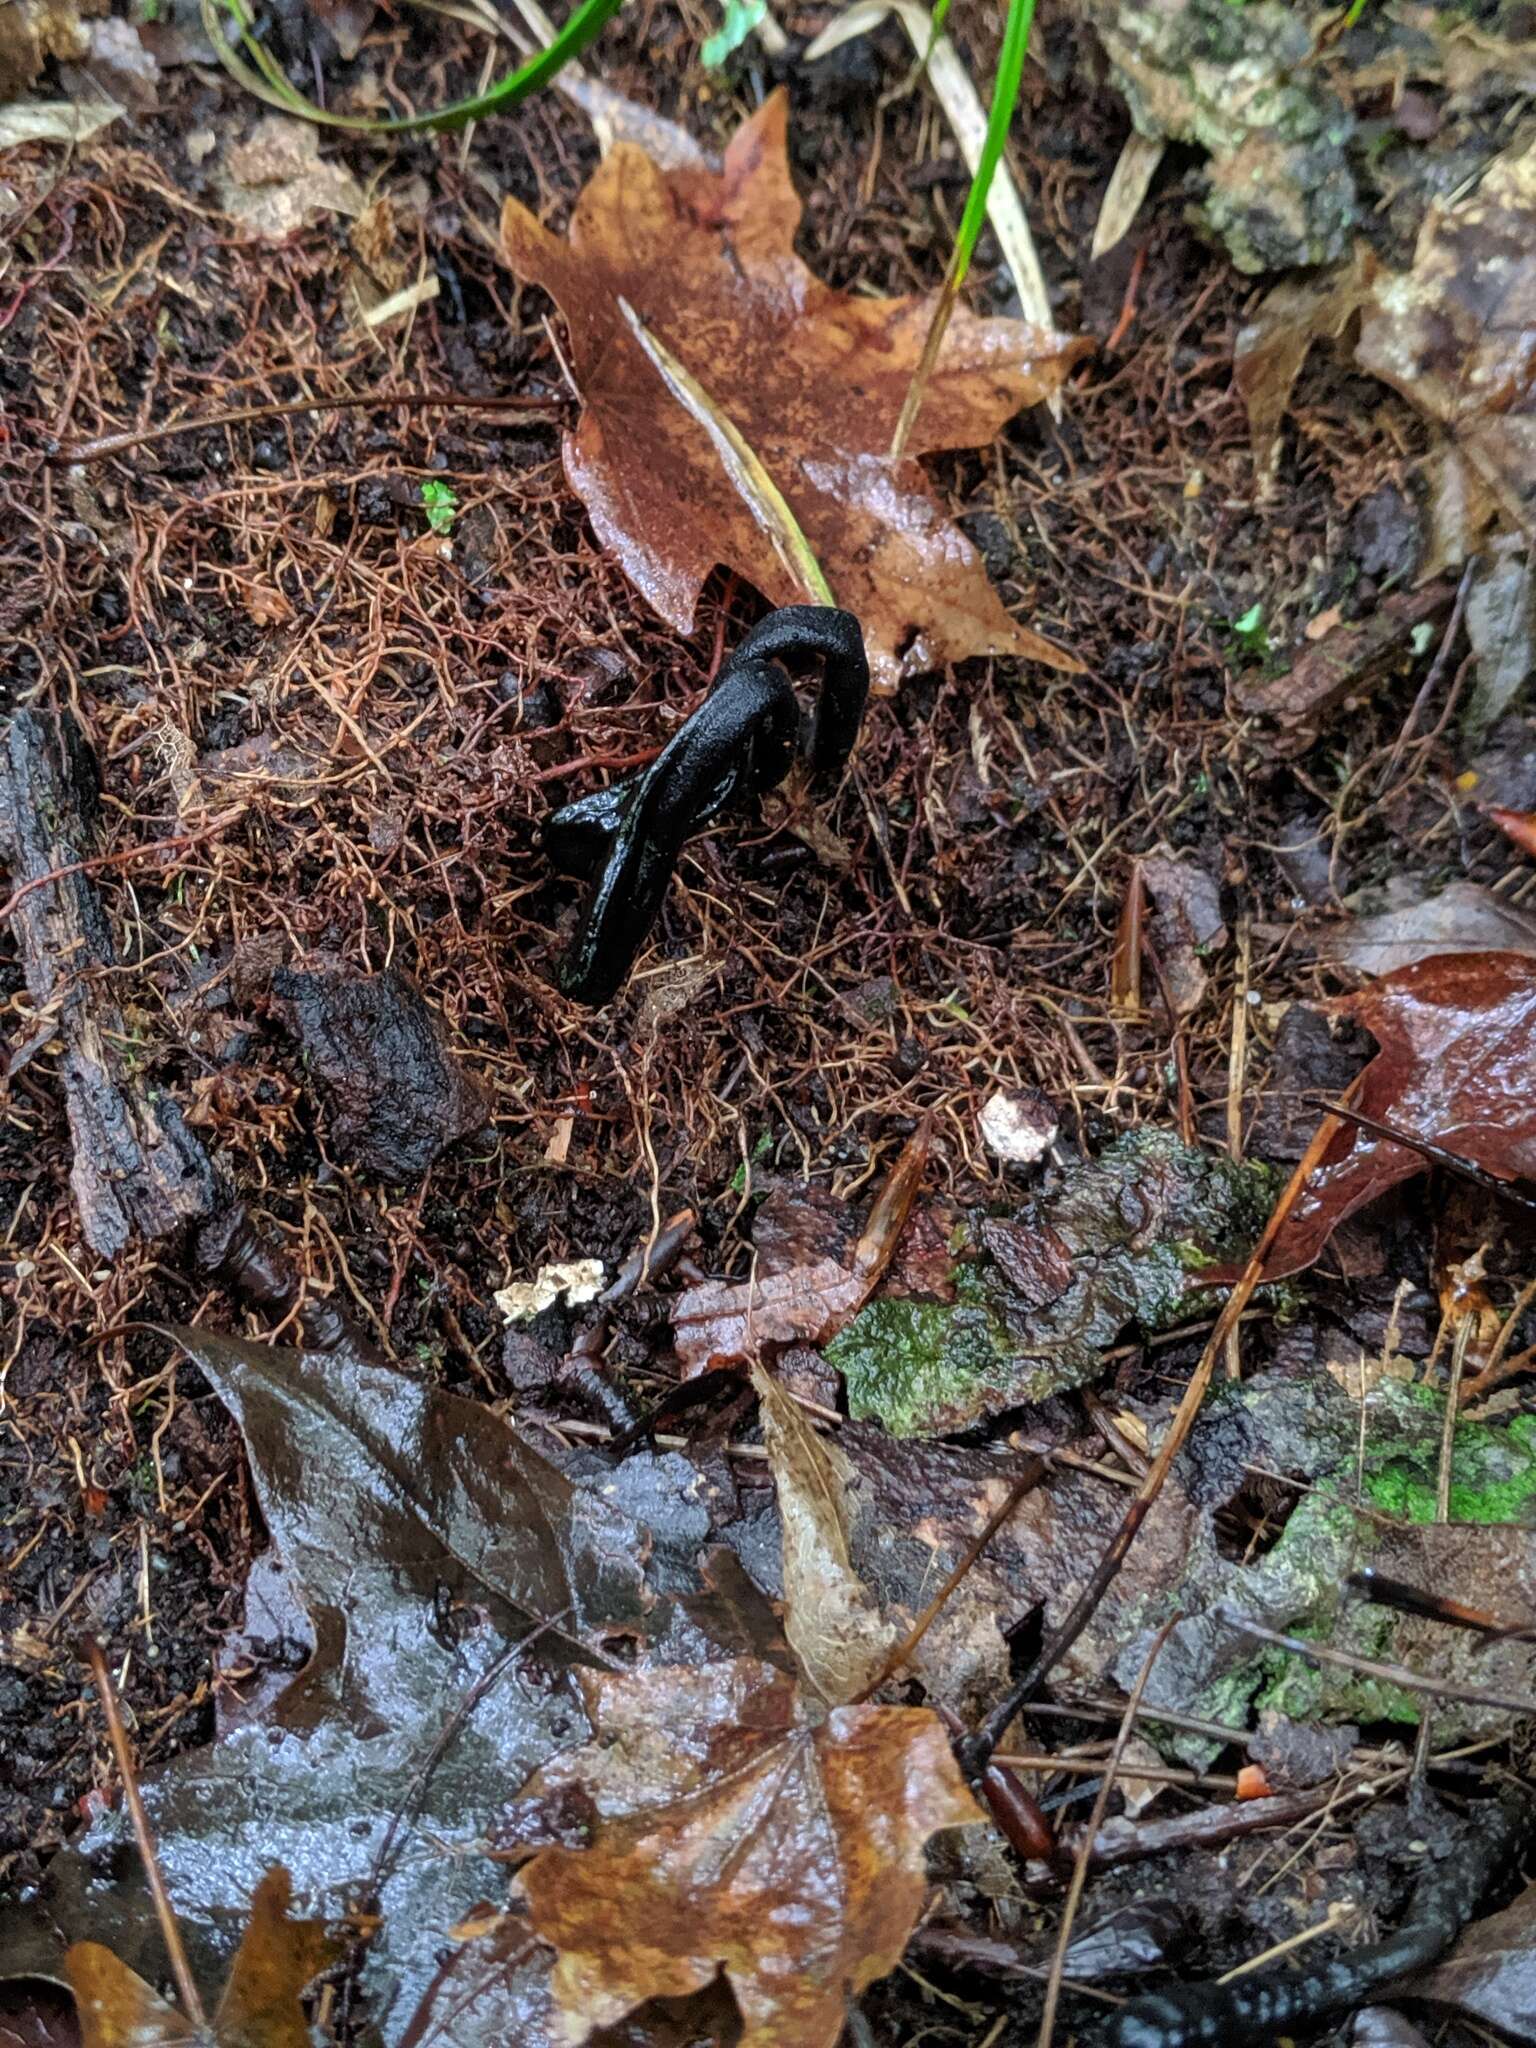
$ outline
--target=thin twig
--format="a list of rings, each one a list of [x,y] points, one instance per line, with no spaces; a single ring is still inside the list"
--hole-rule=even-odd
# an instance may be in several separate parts
[[[207,2022],[200,1995],[188,1962],[139,1791],[134,1761],[119,1707],[116,1691],[100,1642],[89,1636],[82,1646],[98,1692],[123,1787],[133,1830],[173,1975],[186,2018],[197,2032],[205,2031]]]
[[[989,1518],[923,1611],[907,1636],[890,1651],[874,1676],[849,1704],[859,1704],[870,1698],[910,1657],[948,1600],[996,1533],[1011,1516],[1021,1500],[1038,1484],[1046,1469],[1045,1462],[1037,1457],[1031,1457],[1028,1468],[1016,1479],[1006,1498]]]
[[[1145,1658],[1128,1701],[1082,1839],[1077,1850],[1047,1984],[1038,2039],[1038,2048],[1051,2048],[1060,1993],[1077,1910],[1084,1890],[1095,1841],[1122,1758],[1132,1733],[1144,1690],[1159,1655],[1180,1616],[1176,1611],[1159,1630]]]
[[[1484,1690],[1426,1676],[1399,1665],[1368,1659],[1264,1627],[1227,1609],[1225,1617],[1231,1626],[1246,1635],[1305,1657],[1311,1661],[1348,1670],[1433,1697],[1487,1707],[1525,1717],[1536,1716],[1536,1699],[1514,1699]]]
[[[408,390],[285,402],[233,409],[108,436],[77,444],[63,444],[47,452],[49,461],[70,465],[109,458],[186,433],[257,423],[276,418],[326,411],[397,406],[412,409],[436,407],[461,410],[549,412],[563,407],[568,401],[558,396],[497,395],[481,396],[455,392],[439,393]]]

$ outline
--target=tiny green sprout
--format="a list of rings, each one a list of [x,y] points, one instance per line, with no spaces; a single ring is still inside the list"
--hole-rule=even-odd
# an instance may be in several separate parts
[[[1411,651],[1415,657],[1422,657],[1429,649],[1435,639],[1435,627],[1431,622],[1423,621],[1413,627],[1410,636]]]
[[[701,59],[706,69],[719,70],[760,24],[767,12],[767,0],[724,0],[721,27],[704,42],[701,51]]]
[[[1241,647],[1250,654],[1261,659],[1270,653],[1270,642],[1265,620],[1264,605],[1257,601],[1245,613],[1229,622],[1232,635]]]
[[[136,15],[140,24],[153,24],[161,18],[162,11],[161,0],[138,0]]]
[[[430,529],[434,534],[445,535],[451,532],[458,507],[457,495],[449,485],[437,479],[428,479],[420,486],[420,495]]]

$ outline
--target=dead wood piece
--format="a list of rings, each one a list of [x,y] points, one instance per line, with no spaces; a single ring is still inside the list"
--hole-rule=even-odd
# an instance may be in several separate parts
[[[115,962],[111,934],[96,891],[86,874],[76,872],[28,891],[11,913],[35,1012],[50,1018],[63,1050],[58,1069],[64,1086],[73,1145],[71,1182],[86,1242],[98,1256],[115,1257],[134,1236],[153,1241],[176,1234],[210,1214],[217,1198],[211,1163],[172,1101],[125,1083],[120,1048],[130,1042],[123,1014],[98,976]],[[84,860],[91,850],[96,792],[95,766],[74,721],[25,710],[14,714],[0,743],[0,851],[16,888]]]

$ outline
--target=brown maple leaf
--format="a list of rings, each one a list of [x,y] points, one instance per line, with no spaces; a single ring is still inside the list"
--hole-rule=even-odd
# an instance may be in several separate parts
[[[1381,1049],[1362,1075],[1349,1105],[1359,1113],[1458,1156],[1503,1180],[1536,1179],[1536,960],[1513,952],[1480,952],[1426,957],[1328,1005],[1331,1013],[1360,1023],[1376,1038]],[[1279,1232],[1264,1269],[1267,1280],[1283,1277],[1309,1266],[1345,1218],[1396,1184],[1430,1169],[1423,1154],[1358,1126],[1338,1132]]]
[[[567,2040],[578,2041],[652,1997],[680,1997],[711,1982],[722,1967],[744,2019],[743,2048],[835,2048],[852,1995],[896,1966],[926,1896],[922,1848],[934,1831],[979,1819],[936,1715],[926,1709],[845,1706],[813,1728],[804,1721],[792,1680],[767,1665],[745,1658],[698,1668],[663,1667],[637,1674],[582,1673],[595,1740],[543,1767],[528,1790],[581,1786],[597,1809],[591,1847],[542,1850],[520,1873],[533,1929],[559,1951],[551,1982]]]
[[[966,655],[1012,653],[1080,673],[1082,664],[1008,616],[975,550],[945,515],[916,461],[888,462],[890,438],[926,333],[934,295],[888,299],[843,294],[821,283],[793,251],[801,210],[786,156],[787,96],[779,91],[733,137],[720,172],[697,167],[662,170],[634,144],[616,145],[579,198],[567,241],[553,236],[521,205],[508,199],[501,219],[504,255],[518,278],[547,289],[565,317],[584,414],[564,445],[565,469],[599,536],[654,608],[681,633],[691,631],[702,582],[719,562],[739,571],[776,604],[806,600],[774,541],[728,478],[705,430],[671,396],[622,313],[623,299],[739,431],[787,501],[841,605],[861,618],[877,688]],[[1013,319],[977,317],[957,309],[910,441],[911,453],[986,445],[1014,413],[1053,391],[1085,344]]]
[[[262,1878],[252,1901],[251,1915],[211,2026],[197,2027],[109,1949],[92,1941],[75,1942],[66,1953],[65,1970],[77,2002],[83,2048],[309,2048],[311,2035],[300,2000],[307,1985],[339,1952],[319,1921],[288,1919],[291,1884],[288,1870],[276,1864]]]

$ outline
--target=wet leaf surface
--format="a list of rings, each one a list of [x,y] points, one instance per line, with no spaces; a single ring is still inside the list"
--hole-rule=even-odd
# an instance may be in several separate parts
[[[1443,1961],[1403,1985],[1403,1994],[1497,2029],[1501,2037],[1525,2044],[1536,2043],[1536,1884],[1530,1885],[1505,1909],[1471,1925]]]
[[[209,2048],[309,2048],[311,2038],[301,1999],[304,1990],[340,1953],[320,1921],[288,1918],[292,1881],[281,1866],[268,1870],[257,1887],[246,1926],[209,2031]],[[64,1963],[78,2006],[83,2048],[183,2048],[194,2036],[187,2018],[106,1947],[88,1940],[73,1944]]]
[[[1018,655],[1074,670],[1079,663],[1007,615],[975,550],[946,516],[914,460],[891,469],[886,450],[927,329],[931,297],[885,300],[836,292],[816,279],[793,251],[801,213],[786,158],[787,98],[778,93],[734,136],[720,173],[694,167],[662,171],[634,145],[617,144],[580,197],[567,241],[551,235],[515,200],[504,204],[503,253],[518,278],[549,290],[565,318],[584,417],[565,443],[565,468],[601,539],[656,610],[681,632],[691,631],[702,582],[718,562],[740,571],[775,604],[804,601],[805,592],[728,478],[706,432],[668,395],[619,309],[623,298],[738,429],[785,497],[839,603],[861,619],[877,684],[987,651]],[[1018,321],[980,318],[958,309],[911,441],[912,454],[987,444],[1014,412],[1055,390],[1079,345]]]
[[[144,1795],[172,1896],[189,1931],[217,1951],[274,1858],[282,1859],[306,1903],[338,1916],[377,1885],[383,1921],[363,1973],[372,2018],[395,2030],[424,1994],[451,1926],[502,1880],[482,1848],[524,1776],[585,1724],[567,1669],[612,1632],[635,1634],[645,1628],[647,1535],[594,1492],[570,1483],[489,1410],[386,1369],[187,1331],[181,1339],[242,1425],[265,1523],[306,1607],[315,1653],[286,1689],[200,1750],[187,1753],[145,1782]],[[424,1784],[421,1770],[457,1707],[508,1647],[561,1616],[477,1703]],[[68,1931],[88,1934],[104,1884],[90,1880]],[[83,1846],[101,1852],[123,1837],[121,1815],[101,1821]],[[381,1883],[380,1860],[395,1815],[419,1798],[415,1820],[401,1825]]]
[[[1536,959],[1493,951],[1427,958],[1330,1005],[1331,1014],[1362,1024],[1381,1048],[1363,1075],[1350,1105],[1365,1115],[1443,1147],[1502,1179],[1536,1178],[1536,1094],[1530,1083],[1536,1068]],[[1352,1126],[1338,1133],[1279,1232],[1264,1273],[1269,1280],[1300,1271],[1315,1260],[1340,1222],[1393,1186],[1428,1170],[1422,1154]]]
[[[759,1367],[752,1369],[764,1439],[775,1481],[782,1525],[785,1634],[809,1680],[824,1700],[839,1705],[853,1700],[875,1677],[898,1634],[886,1621],[850,1562],[848,1489],[854,1472],[836,1442],[820,1438],[799,1405]]]
[[[784,1674],[746,1659],[689,1670],[662,1667],[638,1676],[587,1673],[582,1683],[596,1739],[539,1771],[530,1790],[580,1785],[594,1802],[591,1846],[544,1850],[520,1875],[534,1930],[560,1951],[552,1980],[567,2028],[615,2021],[648,1997],[685,1995],[708,1984],[722,1967],[744,2018],[743,2048],[832,2048],[843,2028],[848,1997],[896,1965],[926,1895],[922,1847],[933,1833],[977,1818],[939,1721],[925,1709],[842,1707],[812,1728]]]

